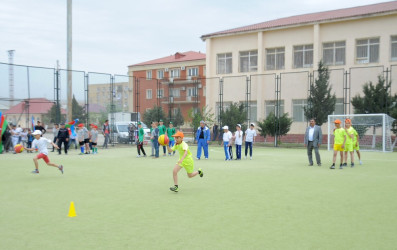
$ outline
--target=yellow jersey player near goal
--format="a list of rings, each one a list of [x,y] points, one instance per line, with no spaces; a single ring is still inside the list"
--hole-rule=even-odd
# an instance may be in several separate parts
[[[178,151],[179,153],[179,160],[176,164],[173,170],[173,172],[174,186],[169,189],[174,192],[178,192],[179,191],[178,180],[178,172],[183,168],[185,169],[189,178],[192,178],[198,175],[203,178],[203,172],[200,167],[197,171],[193,171],[194,169],[194,163],[192,155],[186,142],[183,141],[184,136],[183,132],[179,131],[173,135],[175,139],[175,144],[171,149],[168,145],[168,152],[170,153],[174,151]]]

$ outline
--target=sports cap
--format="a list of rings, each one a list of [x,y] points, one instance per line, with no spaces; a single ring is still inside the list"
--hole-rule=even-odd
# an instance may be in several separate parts
[[[171,136],[174,137],[180,137],[184,138],[184,136],[183,132],[179,131],[178,131],[173,135]]]

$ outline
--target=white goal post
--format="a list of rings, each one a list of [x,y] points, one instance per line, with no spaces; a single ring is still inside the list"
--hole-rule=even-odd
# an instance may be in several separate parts
[[[358,138],[360,150],[367,151],[374,151],[391,152],[393,151],[392,136],[392,124],[395,119],[386,114],[351,114],[349,115],[328,115],[328,150],[332,150],[333,140],[334,121],[338,118],[341,122],[341,127],[344,127],[345,123],[345,119],[349,118],[352,122],[352,126],[354,127],[358,134]]]

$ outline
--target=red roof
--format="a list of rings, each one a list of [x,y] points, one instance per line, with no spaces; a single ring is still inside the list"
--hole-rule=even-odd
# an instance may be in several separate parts
[[[204,53],[192,51],[191,51],[180,53],[178,52],[174,55],[169,56],[149,61],[136,64],[129,66],[136,66],[151,65],[156,64],[171,63],[189,61],[198,60],[202,60],[206,58],[206,56]]]
[[[32,114],[44,114],[48,113],[48,112],[54,104],[54,102],[44,98],[31,98],[28,103],[28,100],[23,101],[18,104],[13,106],[8,110],[3,113],[6,114],[16,114],[27,113],[27,106],[29,103],[29,113]],[[61,112],[62,114],[66,114],[66,110],[65,110],[61,108]]]
[[[91,113],[97,113],[106,112],[106,108],[101,105],[93,103],[91,104],[89,104],[88,107],[88,111]]]
[[[285,27],[304,24],[319,22],[335,21],[335,20],[358,17],[375,15],[376,14],[388,13],[397,11],[397,1],[390,1],[392,2],[387,2],[375,4],[356,7],[334,10],[314,13],[294,16],[283,18],[273,20],[251,25],[241,27],[217,32],[208,34],[201,36],[202,40],[215,36],[224,35],[254,31],[271,29],[281,27]]]

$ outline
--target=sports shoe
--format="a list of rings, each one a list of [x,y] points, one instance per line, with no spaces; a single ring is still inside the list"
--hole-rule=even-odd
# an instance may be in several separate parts
[[[138,155],[136,157],[138,158],[142,156]]]
[[[339,169],[343,169],[343,165],[341,164],[339,168]],[[347,166],[347,165],[346,164],[346,166]]]
[[[37,169],[35,169],[35,170],[30,173],[36,174],[39,174],[39,170]]]
[[[320,163],[316,165],[318,165],[320,168],[321,164],[322,163]]]
[[[308,164],[308,166],[313,166],[313,164]]]
[[[196,160],[200,160],[200,158],[196,158]]]
[[[356,165],[354,163],[351,163],[351,168],[352,168]]]
[[[178,192],[179,191],[179,187],[175,186],[171,187],[170,186],[170,190],[174,192]]]
[[[247,156],[244,156],[244,159],[247,159]]]
[[[208,156],[207,158],[204,159],[207,160],[208,160]]]
[[[79,155],[84,155],[84,153],[79,153]]]
[[[335,165],[333,165],[329,168],[331,169],[335,169]]]
[[[359,164],[362,165],[363,164],[361,160],[359,160]]]
[[[343,163],[343,165],[341,166],[346,167],[347,165],[347,163]]]
[[[58,166],[58,168],[61,172],[63,174],[64,173],[63,169],[63,165],[59,165],[61,166]]]
[[[201,168],[199,168],[198,171],[200,177],[203,177],[203,172]]]
[[[252,157],[250,157],[250,160],[252,160]]]

